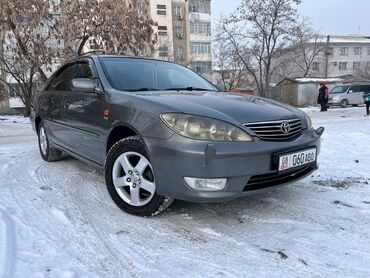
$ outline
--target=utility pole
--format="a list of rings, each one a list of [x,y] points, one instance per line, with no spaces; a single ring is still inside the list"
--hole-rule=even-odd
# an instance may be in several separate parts
[[[325,78],[329,77],[328,76],[328,72],[329,60],[329,56],[330,54],[329,49],[330,35],[328,35],[327,38],[325,53]]]

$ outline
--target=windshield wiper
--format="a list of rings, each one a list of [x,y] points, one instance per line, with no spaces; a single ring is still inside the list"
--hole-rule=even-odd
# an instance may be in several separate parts
[[[163,90],[168,91],[173,91],[171,90],[176,91],[215,91],[213,90],[203,88],[191,87],[180,87],[178,88],[168,88]]]
[[[153,88],[149,88],[143,87],[145,88],[133,89],[127,89],[126,91],[132,92],[136,92],[149,91],[158,91],[158,89]]]

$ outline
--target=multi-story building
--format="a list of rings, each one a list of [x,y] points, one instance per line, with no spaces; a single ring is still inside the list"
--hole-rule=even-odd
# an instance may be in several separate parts
[[[154,0],[150,2],[150,10],[151,16],[158,25],[156,28],[158,39],[155,56],[157,58],[174,61],[185,65],[207,78],[211,80],[212,66],[211,39],[211,0]]]
[[[274,76],[274,81],[277,82],[286,77],[304,77],[302,76],[311,77],[326,78],[350,75],[363,77],[361,71],[368,69],[370,73],[370,36],[320,36],[316,39],[313,39],[302,46],[292,47],[291,51],[287,51],[284,55],[278,57],[275,61],[275,63],[283,62],[280,68],[281,72]],[[306,53],[306,61],[304,57],[303,53]],[[307,69],[307,62],[311,66]],[[315,58],[311,61],[307,61],[313,57]],[[304,49],[296,50],[303,47]],[[285,63],[286,59],[289,62]],[[314,52],[318,54],[313,55]]]
[[[358,36],[323,36],[319,38],[317,45],[322,49],[312,65],[313,74],[322,77],[333,77],[347,75],[356,75],[361,68],[370,64],[370,37]]]

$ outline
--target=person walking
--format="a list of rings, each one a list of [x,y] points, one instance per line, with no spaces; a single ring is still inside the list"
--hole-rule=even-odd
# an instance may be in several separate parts
[[[318,101],[316,102],[321,105],[321,109],[320,112],[328,111],[327,110],[327,105],[328,101],[329,93],[328,87],[327,87],[325,82],[321,82],[318,96]]]
[[[366,115],[369,116],[370,112],[369,113],[370,107],[370,91],[367,91],[363,94],[364,102],[366,105]]]

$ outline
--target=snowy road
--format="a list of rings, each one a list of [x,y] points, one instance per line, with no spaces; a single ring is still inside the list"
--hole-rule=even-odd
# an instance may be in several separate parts
[[[319,171],[303,181],[265,193],[222,204],[196,204],[177,202],[166,212],[155,218],[140,218],[123,213],[112,202],[106,190],[102,173],[70,157],[55,163],[45,163],[39,156],[36,137],[26,119],[0,116],[0,277],[230,277],[370,277],[370,118],[364,116],[364,107],[345,109],[332,109],[327,113],[318,113],[316,108],[306,109],[312,117],[315,127],[324,126],[326,131],[323,137]]]

